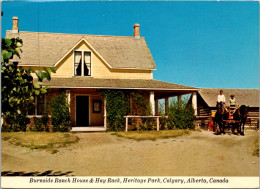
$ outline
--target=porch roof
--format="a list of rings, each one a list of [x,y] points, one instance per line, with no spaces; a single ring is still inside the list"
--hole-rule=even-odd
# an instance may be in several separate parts
[[[160,91],[158,90],[167,91],[177,90],[186,91],[198,91],[199,89],[194,87],[165,82],[157,80],[149,79],[107,79],[84,77],[78,76],[74,76],[70,78],[57,78],[53,77],[50,82],[46,81],[44,81],[44,85],[47,85],[52,87],[53,88],[86,88],[107,89],[134,89],[151,90],[155,90]]]

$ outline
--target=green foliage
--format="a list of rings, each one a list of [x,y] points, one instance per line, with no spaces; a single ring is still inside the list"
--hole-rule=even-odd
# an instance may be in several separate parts
[[[171,102],[169,106],[168,119],[167,124],[169,129],[176,129],[174,128],[181,129],[193,129],[195,126],[194,122],[195,118],[193,106],[189,104],[187,99],[184,100],[182,100],[179,102],[175,100],[171,101]]]
[[[152,110],[150,106],[149,102],[147,98],[145,98],[145,94],[141,94],[137,92],[131,92],[130,95],[130,114],[133,115],[142,115],[147,116],[152,115]]]
[[[21,131],[25,132],[26,130],[26,125],[30,123],[29,117],[28,119],[24,113],[20,113],[22,114],[13,114],[5,115],[4,120],[4,122],[2,128],[2,132],[16,132]]]
[[[148,99],[145,98],[145,94],[140,94],[140,93],[128,90],[103,90],[102,93],[106,100],[107,121],[108,129],[111,131],[121,131],[125,129],[125,120],[124,116],[129,115],[151,115],[151,108]],[[154,124],[154,120],[150,119],[144,119],[146,120],[141,119],[138,123],[137,119],[134,118],[129,120],[130,125],[131,125],[135,127],[139,130],[144,130],[153,129]]]
[[[21,48],[24,42],[18,38],[6,39],[2,39],[1,68],[1,84],[2,86],[1,91],[2,113],[3,117],[6,121],[6,126],[12,124],[11,128],[15,131],[20,129],[23,130],[24,125],[18,126],[18,123],[24,123],[20,120],[25,120],[27,109],[33,104],[34,100],[34,96],[41,95],[46,93],[48,88],[43,86],[42,81],[44,79],[51,80],[51,75],[50,77],[51,72],[56,72],[51,68],[47,68],[42,71],[38,71],[36,72],[31,69],[26,70],[18,66],[18,62],[10,62],[10,59],[13,59],[17,55],[20,59]],[[38,81],[34,82],[31,73],[35,73],[38,77]]]
[[[128,115],[130,111],[130,107],[129,100],[130,97],[129,92],[124,92],[120,90],[107,90],[102,92],[105,97],[106,101],[106,105],[107,121],[108,129],[111,131],[120,131],[124,130],[125,124],[125,120],[124,116]]]
[[[44,128],[44,132],[45,131],[49,132],[49,127],[48,126],[49,120],[49,116],[47,111],[44,111],[41,119],[42,124]]]
[[[169,129],[167,124],[168,120],[165,113],[165,108],[163,104],[159,103],[159,115],[161,116],[160,121],[160,128],[166,130],[168,130]]]
[[[50,104],[52,120],[53,130],[55,132],[66,132],[70,130],[71,124],[71,115],[69,110],[69,106],[66,95],[64,94],[59,94],[53,98]]]
[[[142,121],[141,122],[138,128],[137,129],[137,130],[144,131],[151,130],[155,130],[156,128],[156,123],[155,118],[141,118]]]
[[[19,48],[22,47],[23,41],[21,39],[17,38],[16,39],[14,38],[10,39],[6,38],[7,39],[2,39],[1,48],[2,46],[1,57],[1,62],[6,63],[8,63],[10,58],[11,60],[15,54],[17,56],[20,58],[20,52],[22,52],[23,51]]]
[[[42,119],[40,118],[35,117],[33,118],[34,120],[34,131],[39,131],[37,132],[41,131],[44,131],[44,127],[42,121]]]
[[[34,116],[33,118],[34,122],[34,126],[33,131],[37,131],[38,132],[43,131],[47,131],[48,133],[49,129],[48,127],[49,117],[46,111],[45,111],[41,117],[38,117]]]
[[[149,100],[148,99],[150,98],[145,98],[146,93],[131,92],[130,95],[130,114],[133,115],[149,116],[152,115],[152,111]],[[137,130],[145,131],[148,130],[154,130],[155,128],[155,122],[154,118],[134,118],[130,119],[130,124],[135,127],[136,127]]]

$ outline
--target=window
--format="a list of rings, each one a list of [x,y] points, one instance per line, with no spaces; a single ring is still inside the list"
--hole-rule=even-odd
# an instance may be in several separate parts
[[[74,75],[77,76],[91,76],[91,52],[85,51],[74,51]]]
[[[28,115],[42,115],[44,110],[45,100],[45,96],[37,96],[35,97],[35,101],[34,105],[31,106],[28,111]]]
[[[101,100],[93,100],[93,113],[101,113]]]

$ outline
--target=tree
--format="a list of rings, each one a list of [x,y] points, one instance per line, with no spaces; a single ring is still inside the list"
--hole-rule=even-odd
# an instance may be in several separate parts
[[[7,39],[2,39],[1,67],[1,86],[2,84],[1,93],[2,111],[2,115],[6,124],[10,126],[9,129],[13,131],[26,130],[26,124],[28,123],[28,119],[26,119],[26,113],[29,107],[33,104],[35,95],[36,96],[42,95],[46,93],[49,87],[47,86],[43,86],[42,80],[46,78],[49,82],[51,79],[51,72],[55,74],[55,70],[52,68],[43,68],[43,71],[35,71],[30,68],[27,70],[23,68],[18,66],[18,62],[11,62],[10,59],[13,59],[15,55],[20,59],[21,48],[23,44],[22,39],[17,38]],[[35,73],[38,79],[34,80],[31,73]]]

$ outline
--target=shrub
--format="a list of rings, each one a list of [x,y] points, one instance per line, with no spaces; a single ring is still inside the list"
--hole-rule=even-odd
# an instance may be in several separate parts
[[[48,126],[49,120],[50,120],[49,116],[48,111],[45,110],[42,115],[41,122],[42,120],[42,124],[44,128],[44,132],[45,131],[49,132],[50,130]]]
[[[187,99],[183,100],[182,100],[179,102],[175,100],[171,101],[169,106],[168,119],[167,124],[169,129],[176,129],[174,128],[181,129],[193,129],[195,126],[194,121],[195,119],[194,110],[191,104],[189,104]]]
[[[16,132],[21,131],[25,132],[26,130],[26,125],[30,123],[29,117],[28,119],[25,114],[21,113],[19,114],[9,115],[5,115],[4,118],[4,122],[1,130],[4,132]]]
[[[137,92],[131,92],[130,95],[130,114],[133,115],[140,115],[147,116],[152,115],[152,110],[148,98],[145,98],[145,94],[143,93],[141,94]]]
[[[130,107],[129,102],[129,94],[119,90],[105,90],[107,91],[103,91],[103,93],[106,99],[106,103],[107,119],[108,129],[111,131],[120,131],[124,130],[125,124],[125,120],[124,116],[126,116],[129,112]]]
[[[25,115],[21,115],[17,114],[19,115],[9,116],[5,116],[5,121],[6,121],[3,127],[2,126],[2,131],[5,132],[16,132],[21,131],[25,132],[26,130],[26,125],[30,123],[29,118],[28,119]]]
[[[152,110],[148,98],[145,98],[146,94],[145,93],[131,92],[130,95],[130,114],[133,115],[148,116],[152,115]],[[131,124],[137,127],[135,128],[138,130],[144,131],[145,130],[154,130],[155,126],[155,122],[154,118],[134,118],[130,119],[135,124]]]
[[[151,130],[155,130],[156,127],[155,124],[156,123],[154,118],[141,118],[142,121],[139,126],[139,130],[144,131]]]
[[[59,94],[53,98],[50,104],[52,120],[53,130],[55,132],[66,132],[70,130],[71,124],[71,115],[69,109],[69,105],[67,101],[67,98],[65,94]],[[45,123],[47,122],[44,119]]]
[[[145,93],[141,94],[135,91],[125,90],[103,90],[102,93],[106,100],[107,121],[108,129],[111,131],[120,131],[124,130],[125,126],[125,120],[124,116],[131,114],[132,115],[151,115],[151,108],[149,103],[149,99],[145,98]],[[131,118],[130,120],[129,118],[129,123],[138,130],[142,130],[153,129],[153,128],[155,121],[151,119],[140,119]]]
[[[166,130],[168,130],[169,129],[167,124],[168,122],[168,120],[166,116],[164,104],[160,103],[159,104],[159,116],[161,116],[160,121],[160,128]]]
[[[39,131],[37,132],[41,131],[44,131],[44,127],[42,122],[42,118],[33,117],[34,125],[34,131]]]

